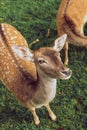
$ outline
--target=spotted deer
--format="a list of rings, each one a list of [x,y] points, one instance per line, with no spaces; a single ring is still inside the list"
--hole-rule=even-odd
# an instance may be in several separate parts
[[[61,4],[58,10],[57,19],[57,26],[58,34],[61,35],[65,33],[67,34],[67,40],[64,47],[65,51],[65,64],[68,64],[68,42],[69,42],[75,45],[80,46],[87,47],[87,38],[84,34],[84,26],[87,21],[87,0],[62,0]]]
[[[55,97],[56,91],[56,86],[57,78],[64,79],[69,79],[71,76],[71,70],[65,66],[64,65],[61,60],[60,55],[60,51],[63,47],[67,37],[67,35],[65,34],[55,40],[54,45],[53,47],[43,47],[37,50],[33,51],[28,48],[28,45],[26,41],[19,31],[18,31],[12,26],[6,23],[2,23],[0,26],[0,78],[5,85],[16,97],[22,104],[32,112],[36,126],[40,124],[40,122],[39,118],[36,113],[36,108],[38,108],[42,106],[44,106],[47,108],[50,118],[55,121],[56,120],[56,116],[52,111],[49,104],[53,99]]]

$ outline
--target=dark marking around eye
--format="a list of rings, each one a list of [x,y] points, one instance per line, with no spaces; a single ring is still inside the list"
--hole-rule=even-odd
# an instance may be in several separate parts
[[[41,64],[45,63],[45,61],[43,60],[39,60],[40,65]]]

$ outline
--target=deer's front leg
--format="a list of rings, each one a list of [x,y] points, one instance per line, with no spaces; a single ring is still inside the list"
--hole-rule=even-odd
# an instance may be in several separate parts
[[[64,46],[65,54],[65,59],[64,64],[67,65],[68,63],[68,42],[66,42]]]
[[[31,107],[29,108],[33,115],[34,119],[36,125],[39,126],[40,122],[39,117],[37,115],[34,107]]]
[[[50,118],[54,121],[58,120],[57,119],[56,115],[54,114],[49,105],[50,104],[47,104],[43,105],[47,108]]]

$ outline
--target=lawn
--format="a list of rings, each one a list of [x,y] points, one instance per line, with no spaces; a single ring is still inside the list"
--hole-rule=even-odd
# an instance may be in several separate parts
[[[71,78],[70,79],[65,81],[61,80],[58,79],[57,84],[57,91],[55,99],[51,103],[51,107],[58,118],[58,121],[56,122],[51,121],[45,108],[43,107],[39,109],[37,109],[37,113],[40,117],[41,123],[39,128],[36,127],[34,123],[32,114],[17,101],[13,94],[10,93],[4,85],[0,82],[0,130],[87,130],[87,49],[86,49],[82,47],[75,47],[77,46],[70,45],[69,50],[69,65],[68,65],[72,70],[73,73]],[[41,47],[39,46],[47,46],[53,43],[53,42],[57,36],[56,22],[56,18],[57,10],[60,4],[61,0],[9,0],[0,0],[0,23],[6,22],[16,27],[23,35],[26,39],[28,43],[29,44],[38,38],[41,41],[31,48],[34,49]],[[47,33],[50,28],[50,37],[47,37]],[[85,25],[85,33],[86,31],[87,25],[86,27]],[[62,58],[64,55],[62,50],[62,52]]]

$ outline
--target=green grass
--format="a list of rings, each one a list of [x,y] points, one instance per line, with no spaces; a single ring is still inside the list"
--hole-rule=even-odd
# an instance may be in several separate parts
[[[38,114],[40,118],[41,124],[39,128],[36,127],[34,123],[32,114],[18,102],[14,96],[10,93],[2,83],[0,83],[0,130],[53,130],[61,130],[58,128],[62,128],[64,130],[87,130],[87,51],[86,49],[82,47],[78,47],[71,45],[70,44],[69,53],[69,67],[72,69],[73,73],[71,79],[65,81],[61,80],[58,80],[57,85],[57,93],[55,98],[51,104],[51,107],[58,118],[58,121],[56,122],[51,121],[49,117],[45,108],[43,107],[39,109],[37,109],[37,114]],[[54,39],[57,37],[56,22],[56,18],[57,10],[59,6],[60,2],[60,0],[23,0],[25,1],[17,0],[0,0],[0,23],[5,22],[9,23],[16,27],[24,36],[27,40],[28,43],[30,43],[34,40],[38,38],[41,39],[39,43],[33,47],[33,49],[37,48],[41,46],[45,46],[53,43]],[[49,38],[46,37],[47,31],[50,27],[51,33]],[[62,54],[64,55],[63,52],[62,50]]]

